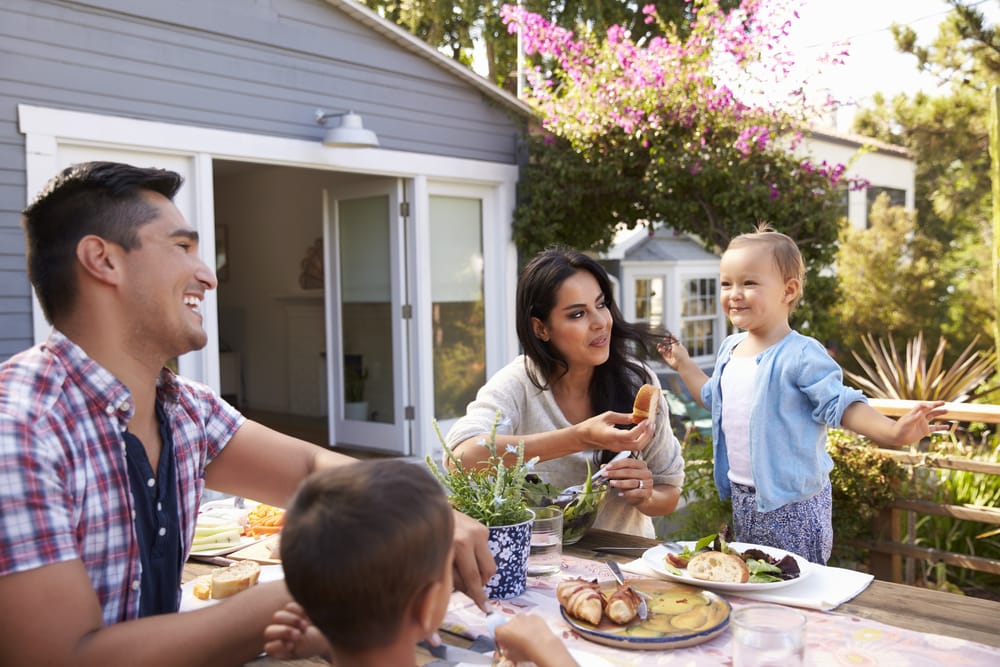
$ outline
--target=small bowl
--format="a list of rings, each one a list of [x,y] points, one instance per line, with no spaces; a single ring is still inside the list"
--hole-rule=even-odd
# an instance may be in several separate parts
[[[578,542],[593,524],[601,508],[607,497],[608,487],[604,485],[594,488],[589,492],[560,497],[560,489],[554,489],[548,484],[529,484],[522,494],[531,507],[557,506],[563,511],[563,530],[562,541],[563,545],[570,545]]]

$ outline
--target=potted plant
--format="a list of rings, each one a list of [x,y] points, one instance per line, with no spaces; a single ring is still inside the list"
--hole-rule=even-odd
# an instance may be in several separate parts
[[[524,461],[524,444],[508,445],[503,453],[497,453],[495,438],[501,414],[498,410],[488,436],[483,443],[490,453],[483,465],[476,467],[464,465],[445,443],[436,420],[433,426],[444,450],[447,463],[443,470],[427,455],[426,463],[445,489],[450,502],[455,509],[483,523],[490,529],[489,547],[497,563],[497,572],[487,584],[487,594],[493,599],[504,599],[518,596],[525,590],[533,515],[523,494],[526,477],[539,458]],[[516,460],[509,466],[504,460],[504,453],[514,454]]]
[[[368,370],[359,364],[347,364],[345,368],[345,418],[355,420],[363,421],[367,420],[367,402],[364,397],[365,391],[365,382],[368,376]]]

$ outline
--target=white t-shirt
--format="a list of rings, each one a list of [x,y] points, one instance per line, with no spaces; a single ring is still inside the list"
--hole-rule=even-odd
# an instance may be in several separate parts
[[[751,466],[750,451],[749,425],[755,375],[757,367],[756,357],[740,357],[732,356],[723,370],[721,378],[722,402],[722,413],[721,426],[724,433],[729,465],[728,477],[731,482],[747,486],[754,486]]]
[[[503,420],[497,432],[507,435],[528,435],[566,428],[572,425],[563,414],[550,390],[540,391],[527,376],[524,356],[519,357],[496,373],[479,391],[475,400],[468,405],[466,414],[453,425],[446,437],[446,445],[452,448],[468,439],[489,433],[497,410],[501,411]],[[662,396],[654,438],[640,454],[653,475],[653,483],[681,487],[684,480],[684,463],[679,442],[673,435],[665,400]],[[629,505],[611,491],[593,527],[655,538],[652,519]],[[546,482],[560,488],[583,483],[587,473],[587,462],[593,460],[593,450],[586,450],[535,464],[534,471]],[[657,377],[647,368],[647,382],[659,386]]]

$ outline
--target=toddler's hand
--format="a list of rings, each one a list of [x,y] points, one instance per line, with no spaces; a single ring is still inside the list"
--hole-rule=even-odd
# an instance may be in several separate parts
[[[661,342],[657,344],[657,350],[661,357],[672,369],[677,370],[681,364],[690,359],[688,352],[679,339],[668,333]]]
[[[271,624],[264,629],[264,651],[274,659],[287,660],[330,655],[330,646],[321,632],[311,623],[301,606],[292,602],[275,612]]]
[[[533,662],[540,667],[575,667],[577,663],[563,643],[551,630],[542,617],[532,614],[525,613],[516,615],[506,623],[495,628],[495,637],[500,655],[510,663]]]

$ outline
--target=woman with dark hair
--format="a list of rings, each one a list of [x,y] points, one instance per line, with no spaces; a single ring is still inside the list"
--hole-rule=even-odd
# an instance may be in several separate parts
[[[685,472],[679,445],[670,428],[666,404],[661,395],[658,412],[664,416],[653,424],[647,419],[630,429],[633,400],[641,384],[660,385],[653,371],[633,356],[634,349],[655,340],[646,329],[626,322],[615,303],[610,279],[602,266],[588,255],[565,248],[551,248],[540,253],[524,268],[518,280],[516,329],[524,353],[498,372],[482,387],[462,418],[450,429],[445,442],[466,465],[480,466],[488,456],[484,441],[498,409],[504,416],[496,437],[498,452],[523,440],[526,458],[540,457],[534,470],[546,482],[561,488],[585,481],[588,462],[597,467],[605,464],[604,471],[612,489],[594,527],[654,537],[651,517],[669,514],[676,508]],[[635,456],[607,464],[615,453],[629,449]]]

